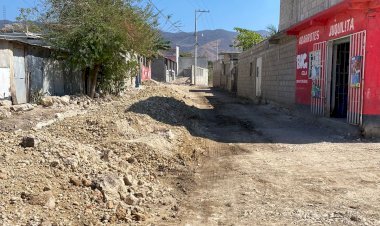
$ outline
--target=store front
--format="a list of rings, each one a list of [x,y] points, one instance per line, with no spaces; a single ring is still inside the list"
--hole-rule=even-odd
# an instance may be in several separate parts
[[[346,0],[288,29],[287,34],[297,36],[296,96],[296,103],[300,105],[309,106],[313,114],[329,117],[340,118],[346,118],[348,123],[355,125],[368,126],[373,130],[380,126],[380,13],[380,1],[358,0]]]

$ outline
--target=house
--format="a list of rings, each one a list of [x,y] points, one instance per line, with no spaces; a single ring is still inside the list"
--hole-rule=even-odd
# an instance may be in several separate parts
[[[380,97],[379,68],[380,62],[377,51],[380,44],[380,31],[378,27],[380,20],[378,14],[380,7],[380,0],[317,0],[313,1],[305,0],[296,1],[290,0],[281,0],[280,33],[242,53],[239,57],[239,64],[238,95],[260,100],[271,101],[298,108],[306,113],[321,117],[345,119],[347,123],[357,126],[368,136],[380,134]]]
[[[162,54],[160,54],[160,55],[152,60],[152,79],[162,82],[171,82],[175,80],[177,75],[176,76],[177,66],[177,62],[175,61],[175,57],[166,57]]]
[[[178,76],[181,77],[189,77],[190,79],[192,72],[192,65],[195,65],[195,61],[194,57],[179,57],[178,62]],[[208,67],[208,62],[207,57],[198,57],[197,60],[197,66],[201,68],[207,69]]]
[[[40,37],[36,35],[21,33],[2,33],[0,36],[0,99],[6,99],[10,100],[15,104],[21,104],[31,102],[36,96],[46,94],[59,96],[81,93],[85,90],[85,85],[83,81],[81,71],[75,70],[67,67],[63,64],[51,58],[52,50],[42,42]]]
[[[213,87],[217,87],[220,88],[225,89],[231,92],[237,92],[238,70],[238,59],[240,52],[226,52],[224,53],[220,53],[219,56],[219,60],[214,62],[213,63]]]

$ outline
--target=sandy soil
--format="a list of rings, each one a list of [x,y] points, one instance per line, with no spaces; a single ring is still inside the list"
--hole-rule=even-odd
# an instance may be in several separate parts
[[[242,225],[380,225],[380,143],[363,139],[337,129],[338,122],[308,119],[298,116],[291,111],[274,105],[256,105],[246,100],[237,98],[227,93],[205,88],[187,86],[180,83],[171,85],[151,84],[140,90],[135,90],[126,96],[92,103],[64,108],[38,108],[30,112],[15,114],[16,117],[0,120],[0,225],[181,225],[185,226]],[[24,136],[34,137],[38,142],[35,147],[24,148],[19,145]],[[68,112],[67,118],[56,120],[53,124],[37,130],[32,129],[42,121],[55,119]],[[85,113],[76,115],[69,112],[73,110]]]
[[[340,134],[331,126],[316,125],[312,122],[303,120],[282,109],[269,105],[256,105],[248,104],[225,93],[203,89],[190,88],[189,97],[199,103],[198,107],[205,110],[202,120],[203,137],[207,137],[208,156],[195,173],[195,182],[189,195],[183,203],[181,220],[173,223],[172,225],[325,225],[380,225],[380,144],[376,142],[366,141],[359,138]],[[189,88],[177,87],[182,90]]]

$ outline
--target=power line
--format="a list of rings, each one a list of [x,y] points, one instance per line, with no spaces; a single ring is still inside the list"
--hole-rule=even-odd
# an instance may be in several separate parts
[[[168,23],[174,28],[178,31],[181,32],[185,32],[183,31],[179,28],[179,26],[178,26],[170,20],[170,17],[165,15],[165,14],[162,13],[162,10],[159,9],[152,1],[153,0],[148,0],[149,2],[158,12],[166,21]]]

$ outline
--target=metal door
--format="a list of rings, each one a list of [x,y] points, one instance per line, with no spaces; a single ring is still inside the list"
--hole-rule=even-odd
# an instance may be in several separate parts
[[[351,35],[350,40],[350,72],[349,77],[348,100],[348,108],[347,119],[348,123],[355,125],[362,125],[363,96],[363,91],[365,70],[365,59],[366,37],[366,31],[362,31]]]
[[[24,48],[21,46],[14,45],[13,50],[13,62],[14,74],[16,93],[16,100],[13,101],[17,104],[22,104],[27,102],[27,84],[25,64],[25,55]]]
[[[262,57],[261,57],[257,59],[256,64],[256,97],[261,97],[262,93],[261,85],[262,83]]]
[[[322,43],[317,43],[313,45],[313,59],[310,60],[311,74],[310,76],[312,80],[312,85],[311,106],[311,110],[313,114],[322,116],[325,114],[327,90],[326,87],[326,67],[327,47],[326,42],[320,42]]]

